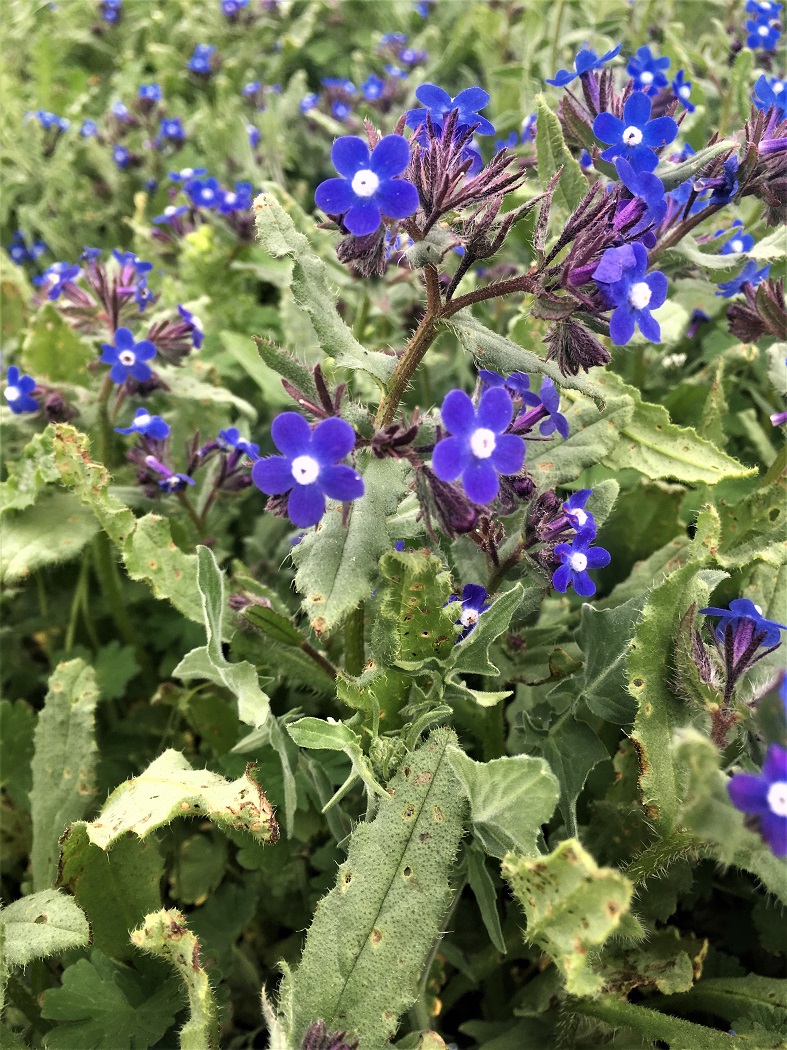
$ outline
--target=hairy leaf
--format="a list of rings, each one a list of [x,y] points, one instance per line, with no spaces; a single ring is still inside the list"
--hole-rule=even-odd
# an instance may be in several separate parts
[[[580,697],[594,714],[608,721],[623,725],[631,723],[636,715],[636,705],[628,692],[626,677],[626,663],[629,649],[647,597],[647,591],[612,609],[599,610],[589,603],[583,604],[577,640],[585,656],[580,689]]]
[[[588,190],[588,183],[579,164],[569,150],[564,140],[561,126],[556,114],[540,94],[536,100],[537,105],[536,146],[538,162],[538,172],[542,185],[546,186],[553,175],[562,167],[559,181],[554,191],[553,199],[563,213],[564,220],[573,212]]]
[[[499,636],[509,628],[512,619],[521,603],[524,591],[521,584],[517,583],[509,590],[495,599],[490,606],[479,618],[475,626],[466,638],[456,644],[452,652],[447,666],[450,671],[483,675],[499,676],[499,670],[489,659],[488,649]],[[455,606],[457,613],[462,609],[458,602]]]
[[[90,929],[87,919],[75,901],[64,893],[56,889],[47,889],[14,901],[0,912],[0,924],[3,928],[4,944],[4,966],[10,969],[24,966],[38,958],[43,958],[75,948],[86,946],[90,940]]]
[[[82,506],[71,493],[50,491],[42,494],[34,505],[6,515],[2,521],[3,541],[0,550],[0,577],[6,584],[27,577],[36,570],[75,558],[98,532],[99,526],[88,509]]]

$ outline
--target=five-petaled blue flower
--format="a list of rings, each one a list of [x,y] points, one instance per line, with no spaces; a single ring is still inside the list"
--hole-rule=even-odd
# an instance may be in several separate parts
[[[200,349],[204,339],[204,333],[201,321],[199,317],[182,305],[178,305],[178,311],[184,324],[189,327],[193,345],[195,349]]]
[[[731,235],[722,248],[720,254],[725,255],[736,254],[748,252],[754,247],[754,236],[743,232],[743,223],[741,219],[736,219],[729,230],[720,230],[713,236],[718,237]]]
[[[317,206],[330,215],[342,215],[344,225],[354,236],[364,236],[375,232],[380,226],[382,216],[392,219],[403,219],[413,214],[419,206],[418,192],[413,184],[398,176],[406,169],[410,161],[410,147],[408,141],[401,135],[386,135],[381,140],[370,154],[368,146],[360,137],[342,136],[335,140],[330,157],[341,177],[326,180],[317,187],[314,198]]]
[[[372,101],[379,99],[383,92],[386,83],[379,77],[374,74],[371,74],[361,85],[361,91],[363,95],[367,100]]]
[[[787,750],[776,744],[769,744],[761,774],[737,773],[726,783],[730,800],[737,809],[758,818],[760,834],[776,857],[787,857]]]
[[[139,382],[144,382],[151,378],[152,369],[145,363],[156,355],[156,346],[149,340],[135,341],[133,333],[127,328],[121,327],[116,330],[114,344],[102,344],[103,353],[99,361],[112,365],[109,375],[113,382],[120,384],[131,376]]]
[[[84,119],[80,128],[80,136],[84,138],[89,138],[96,137],[98,133],[98,126],[95,120],[89,119]]]
[[[634,80],[635,89],[643,91],[650,95],[656,95],[659,89],[667,86],[668,82],[664,72],[671,65],[668,57],[656,58],[648,46],[643,46],[637,49],[637,53],[628,60],[627,72]]]
[[[765,266],[758,270],[756,260],[749,260],[737,277],[725,282],[719,283],[716,295],[726,298],[730,298],[743,291],[744,284],[750,284],[755,287],[769,276],[770,265]]]
[[[607,249],[593,275],[613,311],[610,322],[610,336],[614,345],[625,346],[632,338],[637,324],[645,338],[652,342],[660,342],[660,326],[650,312],[665,302],[668,286],[666,275],[658,271],[646,275],[648,260],[647,250],[642,244],[635,242],[620,247]]]
[[[601,56],[597,56],[594,51],[586,49],[579,50],[574,61],[574,72],[564,69],[559,70],[552,79],[547,78],[545,83],[562,88],[567,85],[577,77],[602,67],[606,62],[617,56],[623,44],[619,44]]]
[[[592,489],[584,489],[574,492],[562,505],[566,517],[573,528],[584,536],[589,537],[595,537],[596,531],[596,524],[592,514],[585,510],[586,503],[592,493]]]
[[[162,138],[180,142],[184,140],[186,136],[180,118],[167,118],[161,120],[159,132]]]
[[[78,264],[69,264],[65,262],[57,262],[48,267],[41,276],[33,278],[33,283],[47,290],[47,298],[53,301],[57,300],[68,284],[73,282],[80,275],[80,268]]]
[[[441,481],[452,482],[461,476],[463,485],[470,500],[483,505],[490,503],[498,495],[499,483],[498,475],[512,475],[518,473],[524,463],[525,451],[524,441],[517,435],[504,433],[511,422],[513,406],[510,396],[503,387],[492,387],[483,392],[476,410],[467,394],[460,390],[452,390],[446,395],[441,408],[442,421],[451,435],[437,443],[433,453],[432,468]]]
[[[117,144],[113,149],[112,154],[112,158],[118,168],[123,169],[128,166],[131,159],[131,153],[127,148],[119,144]]]
[[[547,437],[557,431],[564,440],[569,436],[569,426],[566,417],[559,412],[559,393],[554,383],[549,377],[545,377],[542,382],[539,393],[541,404],[546,412],[547,417],[540,423],[539,430],[542,436]]]
[[[156,83],[139,85],[138,94],[138,98],[143,101],[154,102],[162,101],[162,88]]]
[[[759,645],[768,649],[780,644],[780,632],[787,629],[786,625],[764,618],[761,609],[749,599],[741,598],[730,602],[729,609],[709,607],[698,610],[703,614],[719,618],[714,633],[718,642],[724,642],[728,625],[734,634],[738,634],[743,628],[750,639],[755,634],[762,634]]]
[[[672,142],[677,135],[678,125],[671,117],[663,116],[650,120],[652,104],[645,92],[637,91],[630,95],[624,106],[622,120],[608,112],[599,113],[594,120],[593,131],[597,138],[611,146],[600,154],[604,160],[611,160],[622,155],[637,172],[652,172],[659,162],[655,150]]]
[[[195,46],[192,56],[187,64],[187,68],[194,73],[201,75],[209,75],[211,72],[211,59],[216,49],[214,45],[201,45],[199,44]]]
[[[674,94],[689,113],[695,112],[696,107],[690,100],[692,82],[684,80],[684,69],[678,71],[672,83],[672,90]]]
[[[589,597],[595,594],[596,587],[586,569],[604,567],[610,563],[611,555],[603,548],[590,546],[593,536],[583,531],[577,534],[571,544],[563,543],[555,547],[554,554],[563,563],[553,572],[552,585],[558,591],[565,594],[569,585],[573,586],[575,593],[583,597]]]
[[[232,448],[237,450],[245,454],[255,461],[259,459],[259,445],[241,437],[239,430],[234,427],[221,430],[218,435],[219,442],[227,449]]]
[[[525,373],[519,372],[514,373],[505,378],[492,370],[479,369],[478,373],[479,379],[489,387],[503,387],[509,392],[510,396],[519,398],[523,403],[532,406],[537,406],[541,404],[541,398],[530,390],[530,378]]]
[[[184,490],[188,486],[192,486],[196,484],[195,480],[185,473],[175,473],[167,466],[158,460],[152,455],[146,455],[144,462],[150,471],[159,475],[158,485],[163,492],[174,493]]]
[[[746,46],[751,49],[762,48],[767,51],[774,51],[781,34],[778,23],[765,18],[758,18],[753,20],[747,20],[746,27],[748,34],[746,42]]]
[[[462,630],[457,638],[457,642],[463,640],[474,628],[481,614],[490,607],[486,600],[488,593],[483,586],[476,584],[467,584],[463,589],[462,597],[452,596],[445,604],[447,605],[455,601],[461,601],[461,613],[455,623],[462,626]]]
[[[273,441],[283,454],[257,460],[252,469],[252,480],[256,486],[268,495],[282,495],[289,492],[287,514],[296,526],[304,528],[317,524],[325,512],[326,497],[344,502],[360,498],[364,493],[363,479],[353,468],[337,462],[349,454],[355,443],[355,431],[345,420],[333,417],[322,420],[313,431],[303,417],[293,412],[285,412],[274,418],[271,430]]]
[[[757,110],[766,110],[773,105],[784,113],[787,97],[787,82],[776,77],[768,79],[763,73],[755,83],[752,95],[752,101]]]
[[[9,407],[14,414],[19,414],[37,411],[40,407],[31,395],[36,386],[36,381],[31,376],[21,374],[17,366],[9,366],[6,377],[6,386],[4,392],[4,396]]]
[[[475,133],[479,135],[493,135],[496,131],[489,120],[479,114],[478,110],[487,106],[490,100],[489,94],[481,88],[475,86],[463,90],[453,99],[445,90],[433,84],[423,84],[415,91],[416,97],[425,107],[409,110],[406,117],[406,126],[416,129],[426,124],[427,112],[434,127],[441,129],[447,115],[454,110],[458,110],[456,130],[475,126]]]
[[[126,435],[138,433],[158,441],[164,440],[170,434],[170,427],[160,416],[151,415],[144,407],[137,410],[130,426],[126,428],[115,428],[116,432]]]

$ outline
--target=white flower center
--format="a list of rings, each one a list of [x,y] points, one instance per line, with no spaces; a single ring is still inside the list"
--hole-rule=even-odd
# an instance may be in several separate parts
[[[568,562],[570,567],[573,571],[578,573],[584,571],[587,567],[587,556],[580,552],[573,552],[569,557]]]
[[[755,603],[753,603],[756,611],[761,617],[763,613],[763,608]]]
[[[633,285],[629,293],[629,303],[635,309],[643,309],[648,305],[651,299],[652,295],[651,289],[646,282],[642,281]]]
[[[200,332],[204,331],[203,330],[203,326],[201,320],[198,316],[192,314],[190,322],[193,328]]]
[[[166,207],[164,212],[165,216],[170,217],[174,215],[177,210],[176,206],[170,205]]]
[[[460,619],[461,624],[465,627],[469,627],[474,625],[478,622],[479,612],[474,609],[467,609],[462,612]]]
[[[16,386],[8,386],[5,391],[5,397],[8,402],[13,402],[17,401],[21,397],[21,393],[20,389]]]
[[[690,87],[688,85],[684,85],[679,88],[678,94],[680,98],[685,99],[689,98],[691,91]]]
[[[772,91],[777,95],[784,91],[784,84],[780,81],[777,80],[772,86]]]
[[[770,810],[773,814],[783,817],[787,817],[787,782],[781,781],[772,784],[768,791],[767,798],[767,803]]]
[[[134,425],[138,427],[147,427],[151,421],[151,417],[147,412],[139,414],[134,421]]]
[[[770,27],[766,25],[761,25],[758,29],[758,34],[762,37],[766,37],[769,33]]]
[[[225,196],[225,203],[230,204],[234,204],[237,199],[237,195],[234,193],[227,193]]]
[[[291,469],[292,476],[299,485],[307,485],[315,482],[320,472],[320,467],[318,462],[310,456],[306,455],[301,455],[293,459]]]
[[[580,528],[584,526],[588,519],[588,515],[583,509],[579,508],[572,512],[575,520],[577,524]]]
[[[470,446],[473,454],[476,458],[483,459],[489,458],[493,453],[496,446],[496,434],[490,429],[481,427],[475,430],[470,439]]]
[[[729,243],[730,250],[734,253],[738,253],[743,251],[743,243],[740,238],[736,238]]]
[[[654,79],[654,74],[648,71],[646,71],[641,73],[640,78],[641,83],[648,85],[652,83]]]
[[[641,130],[634,126],[628,126],[623,133],[623,142],[630,146],[638,146],[642,141],[643,135]]]
[[[212,200],[214,196],[214,192],[210,189],[204,189],[202,192],[202,196],[204,200]]]
[[[351,183],[352,189],[357,196],[364,197],[371,197],[377,190],[379,186],[379,177],[370,169],[360,169],[354,176]]]
[[[118,361],[123,365],[129,367],[135,364],[136,360],[136,356],[132,350],[123,350],[118,355]]]
[[[184,178],[190,178],[193,174],[193,168],[183,168],[180,175]]]

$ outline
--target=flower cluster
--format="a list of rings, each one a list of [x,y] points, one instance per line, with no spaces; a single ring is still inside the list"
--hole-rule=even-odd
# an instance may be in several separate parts
[[[761,48],[766,51],[774,51],[781,35],[778,18],[783,5],[770,0],[747,0],[746,10],[752,17],[746,21],[746,29],[747,33],[746,46],[751,49]]]
[[[48,247],[44,241],[39,239],[32,241],[29,246],[22,232],[18,230],[12,235],[11,241],[5,248],[12,262],[20,266],[27,262],[35,263],[39,257],[47,251]]]

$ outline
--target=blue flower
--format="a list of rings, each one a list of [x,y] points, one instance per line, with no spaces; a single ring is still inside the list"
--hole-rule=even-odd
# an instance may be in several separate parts
[[[181,142],[185,139],[186,135],[180,118],[166,118],[161,120],[159,132],[162,138],[171,140]]]
[[[611,144],[601,155],[604,160],[612,160],[620,155],[628,160],[634,170],[652,172],[659,162],[655,150],[673,141],[677,134],[678,125],[671,117],[665,116],[650,119],[652,104],[645,93],[637,91],[630,96],[623,107],[623,121],[608,112],[599,113],[593,123],[593,133],[603,142]]]
[[[352,107],[346,102],[340,100],[336,100],[331,105],[331,113],[338,121],[343,122],[349,117],[352,112]]]
[[[782,858],[787,857],[787,750],[776,744],[769,744],[761,774],[737,773],[728,781],[727,788],[730,799],[737,809],[758,818],[760,834],[776,857]]]
[[[667,86],[668,82],[664,72],[670,66],[670,61],[668,57],[657,58],[653,55],[649,47],[643,46],[637,50],[636,55],[630,58],[627,67],[627,72],[634,80],[635,89],[643,91],[650,95],[656,95],[659,89]]]
[[[767,51],[774,51],[781,34],[778,23],[772,23],[764,19],[756,19],[746,21],[746,27],[748,34],[746,46],[751,49],[762,48]]]
[[[530,391],[530,378],[525,373],[519,372],[514,373],[505,378],[494,371],[481,369],[478,372],[479,379],[489,387],[504,387],[512,398],[516,397],[522,400],[523,404],[528,404],[532,406],[537,406],[541,404],[540,398],[534,393]]]
[[[447,115],[454,110],[458,110],[456,130],[476,126],[475,133],[479,135],[492,135],[496,132],[490,121],[479,115],[478,110],[487,106],[490,100],[489,93],[476,86],[463,90],[453,99],[444,89],[432,84],[423,84],[415,91],[416,97],[426,107],[409,110],[406,117],[406,126],[413,128],[418,128],[425,124],[427,112],[434,126],[441,129]]]
[[[462,597],[452,596],[445,604],[449,604],[456,601],[461,601],[461,613],[455,623],[462,626],[462,630],[457,638],[457,642],[462,641],[474,628],[481,614],[491,606],[486,601],[489,592],[482,586],[475,584],[467,584],[463,589]]]
[[[251,183],[244,181],[235,182],[235,189],[224,191],[222,200],[219,205],[219,212],[224,215],[239,211],[248,211],[252,204],[253,192]]]
[[[153,370],[145,363],[156,355],[156,346],[150,340],[135,341],[133,334],[128,328],[120,327],[115,331],[115,344],[101,344],[103,352],[99,361],[112,365],[109,375],[112,381],[120,385],[131,376],[140,383],[149,380]]]
[[[189,327],[193,345],[195,349],[200,349],[204,339],[204,335],[202,323],[199,317],[182,305],[178,305],[178,311],[183,322]]]
[[[248,6],[250,0],[221,0],[221,9],[223,14],[230,19],[236,18],[240,13],[242,9]]]
[[[397,79],[407,79],[409,75],[408,71],[404,70],[397,66],[391,63],[387,63],[384,68],[387,74]]]
[[[80,256],[81,259],[90,263],[95,262],[100,256],[103,249],[85,246]]]
[[[276,496],[288,493],[287,514],[296,526],[304,528],[317,524],[326,511],[326,497],[344,502],[360,498],[364,493],[363,479],[354,469],[338,463],[355,447],[355,431],[346,421],[333,416],[321,421],[312,432],[304,417],[292,412],[284,412],[274,419],[271,431],[274,444],[284,454],[257,460],[252,469],[252,479],[255,485],[267,494]]]
[[[494,147],[495,153],[504,148],[513,149],[520,145],[520,134],[516,131],[511,131],[506,139],[499,140],[495,140]]]
[[[326,77],[321,80],[323,86],[330,89],[334,89],[351,94],[355,94],[356,89],[354,83],[347,78]]]
[[[559,70],[552,79],[547,78],[546,83],[553,86],[562,87],[566,86],[577,77],[586,74],[595,69],[601,68],[605,63],[617,56],[623,46],[619,43],[616,47],[599,57],[593,50],[583,49],[578,52],[574,61],[574,72],[564,69]]]
[[[644,246],[636,242],[605,251],[593,274],[595,280],[613,311],[610,322],[610,337],[615,345],[626,345],[632,338],[637,324],[645,338],[652,342],[660,342],[660,326],[650,312],[662,305],[666,298],[668,283],[664,274],[658,271],[647,275],[648,255]]]
[[[260,130],[254,125],[249,123],[246,126],[248,136],[249,144],[252,150],[256,150],[259,145],[261,138]]]
[[[29,257],[27,246],[23,235],[20,231],[16,231],[12,237],[11,243],[6,246],[7,253],[13,262],[18,265],[22,265]]]
[[[155,224],[169,224],[174,219],[188,212],[188,207],[184,205],[177,206],[173,205],[168,205],[162,214],[153,218],[152,221]]]
[[[699,178],[694,181],[694,188],[699,192],[705,192],[708,188],[712,191],[708,202],[713,205],[720,205],[729,203],[738,192],[739,184],[737,177],[739,164],[737,156],[733,155],[724,162],[721,176]]]
[[[161,86],[155,83],[139,85],[138,94],[138,99],[149,102],[156,102],[161,101],[163,96]]]
[[[208,75],[212,72],[211,65],[211,60],[216,49],[214,45],[199,45],[195,45],[193,54],[187,64],[187,68],[194,73],[201,75]]]
[[[171,181],[178,183],[182,182],[186,183],[193,179],[203,176],[207,174],[207,169],[202,167],[193,168],[187,167],[178,172],[169,171],[169,177]]]
[[[562,563],[552,575],[552,586],[561,593],[566,593],[568,586],[573,586],[575,593],[583,597],[589,597],[595,594],[597,588],[586,569],[604,567],[610,563],[611,557],[608,551],[600,547],[591,548],[592,536],[580,531],[571,543],[558,544],[553,551]]]
[[[183,190],[195,205],[208,208],[217,208],[223,200],[224,192],[215,176],[204,180],[193,178],[186,182]]]
[[[342,215],[344,225],[354,236],[366,236],[379,228],[382,216],[392,219],[403,219],[413,214],[420,204],[416,188],[405,179],[398,177],[407,167],[410,161],[410,145],[402,135],[388,135],[383,137],[370,155],[368,146],[361,137],[341,136],[333,144],[331,159],[341,177],[326,180],[317,187],[315,198],[316,205],[329,215]]]
[[[728,255],[749,252],[754,246],[754,237],[743,232],[743,222],[739,219],[734,221],[730,230],[720,230],[713,236],[718,237],[731,235],[729,240],[726,241],[720,252],[721,255]]]
[[[723,644],[728,626],[734,635],[744,633],[748,636],[747,643],[753,640],[755,635],[761,634],[760,647],[771,648],[780,644],[781,637],[780,632],[787,629],[786,625],[764,618],[761,609],[749,599],[742,598],[731,601],[728,609],[709,607],[698,610],[703,614],[719,618],[714,631],[715,638]]]
[[[255,461],[259,459],[259,446],[246,439],[242,438],[237,428],[233,427],[220,431],[218,435],[219,442],[226,448],[233,448],[245,454],[250,458]]]
[[[300,100],[299,106],[301,113],[306,113],[311,109],[317,106],[319,102],[319,95],[314,93],[309,93]]]
[[[684,80],[684,70],[680,69],[672,83],[672,90],[674,94],[689,113],[694,112],[696,108],[694,104],[690,102],[691,82]]]
[[[563,502],[562,506],[567,519],[573,528],[584,536],[594,538],[596,533],[596,525],[592,514],[584,509],[588,499],[592,493],[592,489],[582,489],[572,494],[569,499]]]
[[[112,255],[122,268],[132,267],[136,275],[141,276],[145,275],[153,270],[153,263],[141,260],[136,254],[130,251],[122,251],[118,249],[112,249]]]
[[[361,85],[361,91],[363,95],[367,100],[372,101],[379,99],[383,92],[386,83],[379,77],[372,73]]]
[[[541,385],[539,395],[541,403],[547,414],[547,418],[540,423],[539,432],[546,437],[557,431],[564,440],[569,436],[569,427],[567,419],[559,411],[559,394],[554,383],[549,377],[545,377]]]
[[[9,407],[14,414],[19,414],[38,411],[39,405],[31,395],[36,386],[36,382],[30,375],[21,375],[17,366],[9,366],[6,377],[6,384],[4,395]]]
[[[668,207],[663,184],[652,172],[637,172],[626,160],[619,158],[615,165],[618,175],[625,186],[635,197],[632,201],[621,200],[616,217],[616,226],[628,225],[632,218],[638,218],[635,225],[628,231],[628,236],[635,235],[645,230],[659,226],[666,215]]]
[[[127,167],[131,159],[131,153],[127,148],[117,143],[113,149],[112,154],[112,158],[118,168],[122,170]]]
[[[774,2],[774,0],[747,0],[745,7],[746,12],[752,14],[757,18],[776,18],[782,9],[782,4]]]
[[[84,138],[89,138],[96,137],[98,133],[98,125],[93,119],[84,119],[80,129],[80,136]]]
[[[47,289],[47,298],[52,301],[57,300],[66,288],[81,272],[78,264],[69,264],[65,262],[56,262],[46,269],[40,277],[33,278],[33,284]]]
[[[759,77],[755,83],[752,96],[752,102],[757,109],[763,111],[769,109],[772,104],[784,113],[785,107],[785,91],[787,87],[787,82],[776,77],[768,79],[764,74]]]
[[[65,118],[63,118],[52,112],[41,109],[34,112],[29,112],[25,114],[25,119],[34,118],[39,122],[42,128],[47,129],[54,127],[61,131],[66,131],[70,126],[70,122]]]
[[[173,472],[170,468],[158,460],[152,455],[147,455],[143,461],[150,471],[159,475],[158,485],[163,492],[172,493],[182,491],[188,486],[193,486],[197,483],[187,474]]]
[[[115,428],[116,432],[126,435],[138,433],[155,440],[162,441],[170,434],[170,427],[160,416],[152,415],[144,408],[139,408],[136,412],[133,420],[130,426],[126,428]]]
[[[737,277],[725,282],[719,283],[716,295],[726,298],[730,298],[742,291],[745,284],[750,284],[755,287],[768,277],[771,266],[767,265],[758,270],[756,260],[749,260]]]
[[[260,90],[262,85],[260,81],[256,80],[246,84],[242,89],[241,94],[245,97],[251,97],[257,94]]]
[[[446,395],[441,408],[442,421],[451,436],[443,439],[435,447],[432,460],[432,469],[441,481],[452,482],[461,476],[463,485],[469,499],[485,506],[497,497],[499,486],[498,475],[512,475],[519,472],[524,462],[525,446],[522,438],[505,432],[511,421],[513,407],[511,399],[505,389],[493,387],[483,391],[476,410],[467,394],[460,390],[452,390]]]

